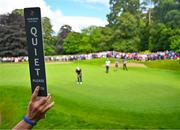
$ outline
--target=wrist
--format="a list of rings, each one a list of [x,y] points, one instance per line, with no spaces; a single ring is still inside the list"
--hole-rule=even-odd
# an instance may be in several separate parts
[[[28,116],[24,116],[23,119],[26,123],[32,126],[35,126],[37,122],[34,120],[29,119]]]

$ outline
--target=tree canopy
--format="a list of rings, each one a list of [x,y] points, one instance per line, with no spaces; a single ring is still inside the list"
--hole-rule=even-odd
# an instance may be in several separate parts
[[[5,15],[1,15],[0,18],[0,56],[16,56],[27,55],[27,50],[25,34],[25,25],[23,17],[17,14],[13,13],[11,14]]]
[[[81,32],[73,32],[71,26],[64,24],[60,29],[57,35],[54,33],[50,19],[47,17],[42,18],[43,32],[45,48],[45,55],[64,54],[69,54],[84,53],[104,51],[108,51],[112,50],[124,52],[135,52],[148,50],[153,52],[158,51],[173,50],[180,53],[180,0],[142,0],[144,1],[136,0],[110,0],[109,3],[110,11],[107,17],[108,24],[104,27],[92,26],[82,29]],[[23,9],[14,9],[11,14],[0,15],[0,56],[12,56],[27,55],[27,49],[24,26]]]

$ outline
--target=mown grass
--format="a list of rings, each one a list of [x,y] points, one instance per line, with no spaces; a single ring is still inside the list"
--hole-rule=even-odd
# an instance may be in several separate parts
[[[39,122],[35,128],[48,129],[71,128],[69,129],[84,128],[101,128],[105,129],[122,128],[145,128],[150,129],[157,128],[155,129],[168,128],[180,128],[180,71],[165,70],[161,69],[141,68],[129,68],[129,71],[123,71],[122,69],[116,70],[110,68],[110,74],[105,74],[105,69],[102,65],[105,61],[98,60],[92,65],[92,61],[86,61],[67,64],[60,64],[56,63],[50,64],[46,64],[48,89],[53,96],[55,103],[54,108],[47,113],[47,118]],[[29,77],[29,70],[27,62],[22,64],[0,64],[0,111],[2,119],[0,129],[12,128],[22,117],[26,113],[26,109],[31,93]],[[83,85],[77,85],[76,80],[75,69],[78,64],[83,69],[83,78],[84,82]]]
[[[107,58],[96,58],[96,59],[87,60],[83,60],[79,61],[81,60],[75,61],[73,62],[77,64],[81,64],[94,65],[104,65],[107,59]],[[115,60],[114,58],[108,58],[110,60],[112,64]]]
[[[140,63],[145,65],[150,68],[155,68],[162,69],[180,71],[180,60],[157,60],[149,61],[145,61],[141,62],[143,61],[131,60],[127,60],[127,66],[129,62],[130,63]],[[106,58],[102,58],[100,59],[84,60],[80,61],[76,61],[73,63],[80,64],[95,65],[105,65]],[[110,58],[108,59],[112,62],[110,63],[114,63],[115,61],[115,59],[114,58]],[[122,63],[122,60],[119,60],[120,63]]]
[[[149,67],[152,68],[157,68],[162,69],[173,70],[178,71],[176,70],[180,71],[180,60],[157,60],[155,61],[147,61],[142,64],[144,64]]]

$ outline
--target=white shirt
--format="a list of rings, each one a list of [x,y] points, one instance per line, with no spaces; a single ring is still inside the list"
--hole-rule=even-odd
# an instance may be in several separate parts
[[[110,66],[110,61],[108,59],[106,62],[106,66]]]

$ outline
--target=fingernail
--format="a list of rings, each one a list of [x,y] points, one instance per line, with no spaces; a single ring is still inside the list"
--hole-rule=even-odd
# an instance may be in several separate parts
[[[40,87],[41,86],[37,86],[36,89],[38,90]]]

